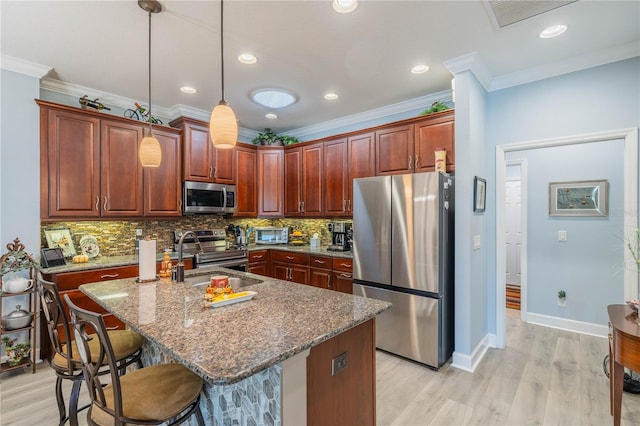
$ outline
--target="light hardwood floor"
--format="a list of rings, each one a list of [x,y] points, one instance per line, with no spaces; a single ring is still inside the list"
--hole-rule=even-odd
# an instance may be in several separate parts
[[[525,425],[532,424],[555,425],[612,425],[612,418],[609,414],[609,393],[608,380],[602,370],[603,359],[607,352],[607,340],[523,323],[511,314],[507,319],[507,349],[490,349],[474,373],[465,372],[446,365],[436,372],[412,362],[378,351],[377,356],[377,425]],[[32,426],[57,424],[57,409],[53,392],[55,376],[47,364],[41,362],[34,376],[25,371],[15,374],[11,372],[0,375],[0,425]],[[640,396],[624,393],[622,407],[622,426],[640,425]],[[86,425],[85,413],[79,415],[81,425]],[[87,401],[86,391],[82,401]]]

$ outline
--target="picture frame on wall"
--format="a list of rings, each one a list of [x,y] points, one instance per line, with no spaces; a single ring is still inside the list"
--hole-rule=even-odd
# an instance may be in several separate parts
[[[608,216],[608,180],[587,180],[583,181],[549,182],[549,216],[586,216],[597,217]]]
[[[474,199],[473,212],[484,212],[486,207],[486,180],[475,175],[474,180]]]
[[[45,237],[49,248],[61,248],[65,258],[75,256],[77,253],[69,229],[56,229],[54,230],[45,230]]]

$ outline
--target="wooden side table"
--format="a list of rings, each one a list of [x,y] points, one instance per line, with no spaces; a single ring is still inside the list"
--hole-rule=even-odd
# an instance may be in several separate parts
[[[635,371],[640,371],[640,326],[638,323],[638,312],[626,305],[610,305],[607,307],[610,327],[609,340],[610,394],[610,403],[611,413],[614,417],[614,426],[619,426],[621,419],[621,411],[624,371],[625,367]]]

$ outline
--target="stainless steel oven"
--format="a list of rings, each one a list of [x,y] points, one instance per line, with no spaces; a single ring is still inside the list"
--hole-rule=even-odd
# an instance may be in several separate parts
[[[194,230],[200,243],[200,248],[199,250],[194,239],[189,235],[183,240],[183,253],[187,253],[194,254],[194,267],[198,268],[210,266],[217,266],[245,272],[248,270],[248,253],[246,249],[233,246],[228,246],[226,239],[226,229],[212,229],[208,230]],[[179,251],[178,243],[180,239],[185,231],[177,229],[174,233],[174,250]]]

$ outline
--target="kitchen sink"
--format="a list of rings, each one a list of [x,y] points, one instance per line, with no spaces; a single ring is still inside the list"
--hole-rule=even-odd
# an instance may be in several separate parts
[[[229,283],[234,291],[240,288],[261,283],[264,281],[258,279],[245,277],[236,277],[229,274]],[[195,287],[202,286],[208,286],[210,283],[210,278],[214,275],[201,275],[199,276],[185,278],[185,282]]]

